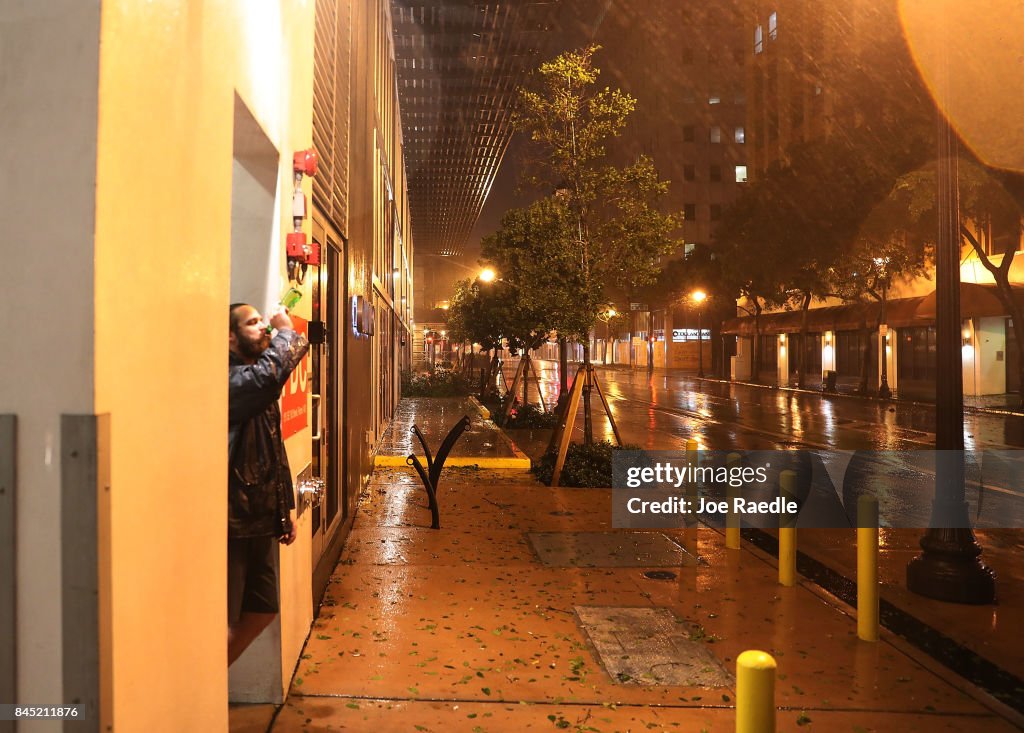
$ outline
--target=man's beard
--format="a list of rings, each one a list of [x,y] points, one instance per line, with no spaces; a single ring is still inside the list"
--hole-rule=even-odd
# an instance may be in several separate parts
[[[250,340],[238,333],[238,340],[239,350],[246,359],[257,360],[268,347],[270,342],[270,335],[265,333],[261,333],[260,337],[254,340]]]

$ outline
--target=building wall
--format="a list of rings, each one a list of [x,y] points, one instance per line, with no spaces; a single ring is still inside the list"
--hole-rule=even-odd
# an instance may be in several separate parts
[[[3,129],[8,169],[19,174],[5,179],[4,262],[0,280],[20,329],[16,349],[3,349],[0,364],[9,384],[0,397],[0,410],[19,415],[18,696],[23,701],[66,701],[62,686],[61,598],[60,415],[109,414],[110,504],[101,562],[109,565],[109,602],[103,622],[111,631],[99,671],[114,699],[103,718],[121,730],[227,730],[227,704],[224,481],[226,464],[225,318],[230,279],[234,95],[242,97],[282,156],[278,189],[290,192],[290,151],[309,145],[312,19],[310,4],[245,2],[157,4],[110,0],[106,2],[8,2],[0,34],[4,71],[21,83],[2,85]],[[295,619],[288,569],[283,574],[284,618]],[[300,628],[284,628],[285,644],[298,650],[309,619]],[[273,219],[279,228],[291,201],[279,197]],[[302,449],[289,444],[294,464],[303,464]]]
[[[5,2],[0,32],[0,62],[5,80],[0,86],[0,129],[2,169],[10,174],[0,177],[1,206],[0,286],[10,327],[4,348],[0,349],[0,413],[13,413],[18,417],[17,460],[17,539],[17,689],[22,700],[63,701],[60,671],[62,660],[60,587],[61,571],[60,518],[61,443],[60,415],[93,413],[95,375],[93,253],[91,243],[95,226],[96,130],[99,64],[100,3],[77,0]]]
[[[280,243],[290,227],[291,152],[310,146],[312,5],[289,2],[162,5],[125,1],[103,3],[100,43],[100,98],[96,184],[96,411],[111,413],[114,724],[121,730],[217,730],[226,728],[224,480],[226,460],[225,314],[230,282],[234,98],[236,92],[280,154],[272,240]],[[302,543],[283,551],[280,675],[287,680],[308,626],[310,610],[297,589],[309,584],[292,562],[303,552]],[[267,257],[270,278],[283,285],[281,248],[253,245],[254,257]],[[309,461],[308,430],[288,442],[290,460],[296,471]],[[258,307],[267,307],[276,288],[270,283]]]

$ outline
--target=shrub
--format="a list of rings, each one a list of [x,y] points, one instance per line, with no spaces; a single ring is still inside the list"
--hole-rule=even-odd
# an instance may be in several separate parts
[[[438,367],[431,372],[419,373],[403,372],[401,394],[405,397],[440,397],[465,396],[471,393],[471,386],[468,380],[454,370]]]
[[[533,405],[520,406],[514,407],[510,418],[501,426],[509,429],[532,428],[553,428],[557,423],[557,415],[553,412],[545,412],[541,409]]]
[[[607,441],[599,441],[589,446],[574,443],[570,444],[559,482],[561,486],[574,487],[610,487],[612,483],[612,456],[614,450],[641,450],[640,446],[632,445],[625,445],[618,447]],[[531,470],[544,483],[550,485],[557,454],[557,448],[547,451]]]

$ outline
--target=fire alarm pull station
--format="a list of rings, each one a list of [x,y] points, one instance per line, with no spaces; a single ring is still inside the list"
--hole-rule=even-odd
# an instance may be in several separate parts
[[[294,186],[292,202],[293,231],[286,235],[285,248],[288,276],[290,280],[301,284],[304,280],[308,266],[318,267],[320,263],[319,245],[308,240],[302,226],[308,214],[307,199],[301,188],[303,175],[312,177],[316,174],[318,163],[318,156],[314,147],[293,153],[293,172]]]

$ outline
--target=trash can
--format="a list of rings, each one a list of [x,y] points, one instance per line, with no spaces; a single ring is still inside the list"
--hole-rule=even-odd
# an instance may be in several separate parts
[[[823,373],[823,391],[833,392],[836,391],[837,374],[835,370],[825,370]]]

